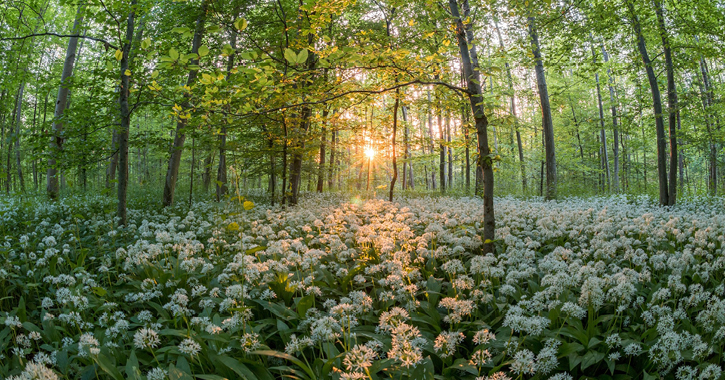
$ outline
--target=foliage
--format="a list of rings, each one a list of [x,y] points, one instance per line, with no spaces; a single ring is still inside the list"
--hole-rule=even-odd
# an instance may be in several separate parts
[[[722,258],[725,218],[711,209],[722,206],[723,199],[693,200],[669,209],[658,208],[645,199],[619,197],[553,201],[497,199],[497,255],[480,256],[480,199],[412,197],[393,203],[373,199],[362,202],[339,195],[307,196],[296,209],[247,204],[241,198],[225,204],[194,203],[191,208],[130,209],[128,226],[114,226],[114,205],[104,196],[69,197],[56,203],[4,199],[0,212],[4,245],[0,249],[1,377],[54,378],[144,379],[299,378],[303,379],[456,378],[467,379],[546,378],[721,378],[720,359],[724,334]]]

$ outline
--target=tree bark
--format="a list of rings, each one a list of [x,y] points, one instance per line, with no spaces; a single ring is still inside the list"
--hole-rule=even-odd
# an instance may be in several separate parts
[[[672,55],[664,19],[662,0],[654,0],[654,4],[664,51],[667,79],[668,105],[668,111],[670,150],[668,200],[667,204],[672,205],[676,204],[677,184],[678,151],[677,136],[677,122],[679,115],[677,94]]]
[[[608,80],[608,87],[610,96],[611,110],[613,126],[613,178],[612,183],[613,185],[612,192],[619,192],[619,168],[620,164],[619,149],[619,138],[618,123],[617,108],[614,90],[614,78],[610,68],[607,68]],[[603,59],[606,64],[609,60],[609,57],[604,47],[603,42],[599,42],[603,56]]]
[[[468,94],[474,117],[478,138],[478,146],[480,151],[478,159],[482,174],[483,180],[484,226],[483,231],[483,253],[494,253],[493,241],[495,237],[495,221],[493,195],[494,185],[493,171],[487,134],[488,120],[485,113],[478,60],[475,46],[473,42],[474,38],[472,26],[470,19],[470,8],[468,0],[461,0],[463,16],[459,10],[458,0],[449,0],[450,10],[455,21],[457,38]]]
[[[529,36],[531,40],[532,50],[535,61],[535,70],[539,95],[541,104],[543,138],[545,143],[546,169],[546,199],[549,200],[555,199],[557,195],[557,173],[554,140],[553,124],[546,80],[537,32],[534,24],[536,19],[533,17],[528,17]]]
[[[626,3],[632,19],[632,23],[637,41],[637,45],[645,67],[650,86],[656,123],[657,143],[657,157],[659,192],[659,203],[664,206],[669,204],[667,168],[666,157],[666,140],[662,115],[662,109],[660,92],[655,74],[647,51],[646,44],[642,31],[641,25],[633,4],[632,0],[627,0]]]
[[[24,89],[26,83],[24,80],[20,88],[18,96],[17,110],[16,117],[16,126],[14,135],[15,153],[16,165],[17,177],[20,187],[21,192],[24,193],[25,191],[24,177],[23,175],[21,163],[21,149],[20,151],[21,143],[20,141],[21,137],[21,133],[22,116],[21,118],[22,110],[22,105]]]
[[[60,157],[63,146],[63,115],[68,102],[70,79],[73,73],[78,43],[78,37],[70,37],[68,45],[65,60],[61,77],[61,81],[56,102],[54,114],[53,131],[49,148],[49,156],[47,174],[47,193],[50,199],[54,200],[58,198],[59,192],[58,169]],[[78,7],[71,35],[75,35],[79,34],[80,26],[83,21],[84,4],[82,2]]]
[[[392,202],[393,200],[394,189],[398,176],[397,159],[396,144],[397,130],[398,116],[398,112],[400,100],[400,93],[399,89],[396,89],[395,96],[395,100],[393,110],[393,125],[392,138],[392,159],[393,173],[390,185],[389,194],[389,201]]]
[[[328,112],[327,106],[323,110],[322,119],[323,119],[321,127],[321,141],[319,155],[318,177],[317,182],[316,190],[319,194],[323,192],[324,182],[324,173],[326,154],[325,150],[326,146],[326,134],[327,132],[326,127]]]
[[[162,205],[165,207],[173,205],[175,188],[177,183],[179,169],[184,146],[184,142],[186,137],[185,130],[188,120],[180,117],[177,122],[176,129],[176,135],[173,142],[172,150],[168,165],[164,186]],[[203,0],[197,21],[193,38],[191,53],[198,56],[198,52],[205,28],[206,15],[208,4],[208,0]],[[186,85],[190,87],[197,78],[198,70],[192,68],[189,72]],[[187,111],[191,108],[190,99],[191,95],[187,93],[181,106],[183,111]],[[199,65],[199,58],[192,58],[189,62],[190,65]]]
[[[595,72],[595,77],[597,93],[598,104],[600,123],[600,139],[602,146],[600,156],[602,168],[605,172],[607,191],[611,191],[611,181],[608,157],[607,143],[605,127],[603,105],[598,72]],[[590,34],[590,39],[592,40],[591,49],[593,62],[596,66],[596,59],[594,43],[591,33]]]

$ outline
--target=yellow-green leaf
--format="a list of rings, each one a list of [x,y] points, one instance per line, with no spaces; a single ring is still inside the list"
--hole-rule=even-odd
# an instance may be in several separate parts
[[[286,50],[285,48],[284,56],[287,61],[292,64],[296,63],[297,59],[297,55],[295,53],[292,49],[287,48]]]
[[[305,63],[308,57],[308,51],[307,49],[303,49],[297,54],[296,61],[296,62],[300,64]]]
[[[122,51],[117,49],[114,55],[117,61],[120,61],[123,57],[123,53]]]
[[[171,48],[169,51],[169,57],[173,60],[177,60],[179,57],[179,53],[175,48]]]
[[[240,31],[242,31],[246,29],[248,25],[248,24],[247,20],[243,18],[238,18],[234,23],[235,28],[236,28]]]
[[[125,76],[129,76],[129,78],[132,74],[131,71],[127,69],[128,70],[125,70],[124,74]]]
[[[205,45],[203,45],[199,47],[198,52],[199,56],[203,57],[209,54],[209,48]]]
[[[141,46],[143,50],[144,48],[144,50],[149,48],[151,44],[151,41],[148,39],[144,39],[143,41],[142,39]]]

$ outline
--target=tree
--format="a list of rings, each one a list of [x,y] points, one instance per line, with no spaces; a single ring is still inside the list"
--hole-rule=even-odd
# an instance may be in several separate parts
[[[652,62],[649,57],[639,18],[635,10],[632,0],[626,0],[626,4],[631,18],[638,49],[644,64],[650,87],[656,123],[657,141],[657,159],[659,190],[659,203],[664,206],[669,204],[667,171],[666,164],[666,141],[664,129],[660,91],[653,67]]]
[[[55,107],[53,127],[53,133],[49,147],[49,154],[47,174],[47,190],[48,196],[52,199],[57,199],[59,192],[58,170],[60,165],[58,161],[63,147],[63,122],[64,114],[68,102],[70,79],[73,74],[73,70],[75,62],[78,43],[78,34],[80,30],[80,26],[83,21],[84,4],[82,2],[78,7],[74,23],[71,34],[75,36],[69,38],[67,50],[61,78],[61,83],[59,88]]]
[[[449,0],[450,11],[455,22],[455,31],[460,53],[461,62],[466,80],[467,92],[473,114],[478,140],[478,146],[479,150],[478,163],[483,175],[484,226],[483,236],[484,244],[483,249],[484,253],[490,253],[494,251],[493,241],[495,237],[495,222],[493,196],[494,182],[491,153],[488,142],[488,120],[484,109],[478,58],[476,50],[476,46],[473,42],[474,36],[472,25],[470,18],[471,12],[468,0],[461,0],[461,7],[459,8],[458,0]]]
[[[546,175],[546,199],[551,200],[556,198],[557,194],[557,173],[554,140],[553,120],[552,119],[547,83],[540,49],[538,36],[535,24],[535,19],[532,15],[527,18],[530,39],[535,63],[536,80],[540,99],[542,118],[542,130],[545,149]]]

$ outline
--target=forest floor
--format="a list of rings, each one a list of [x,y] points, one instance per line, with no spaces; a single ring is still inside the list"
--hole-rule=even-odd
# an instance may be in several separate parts
[[[0,377],[40,374],[50,378],[166,379],[279,378],[286,374],[302,379],[457,378],[461,379],[550,378],[651,378],[678,373],[678,378],[720,378],[725,329],[725,216],[720,199],[688,202],[672,208],[658,208],[647,201],[623,197],[572,199],[555,202],[501,198],[496,200],[496,254],[481,255],[482,200],[450,197],[403,197],[395,203],[334,194],[305,196],[297,207],[285,209],[235,201],[224,205],[202,202],[161,210],[133,209],[126,228],[114,226],[114,201],[106,197],[67,197],[56,203],[30,203],[14,197],[0,203],[0,341]]]

